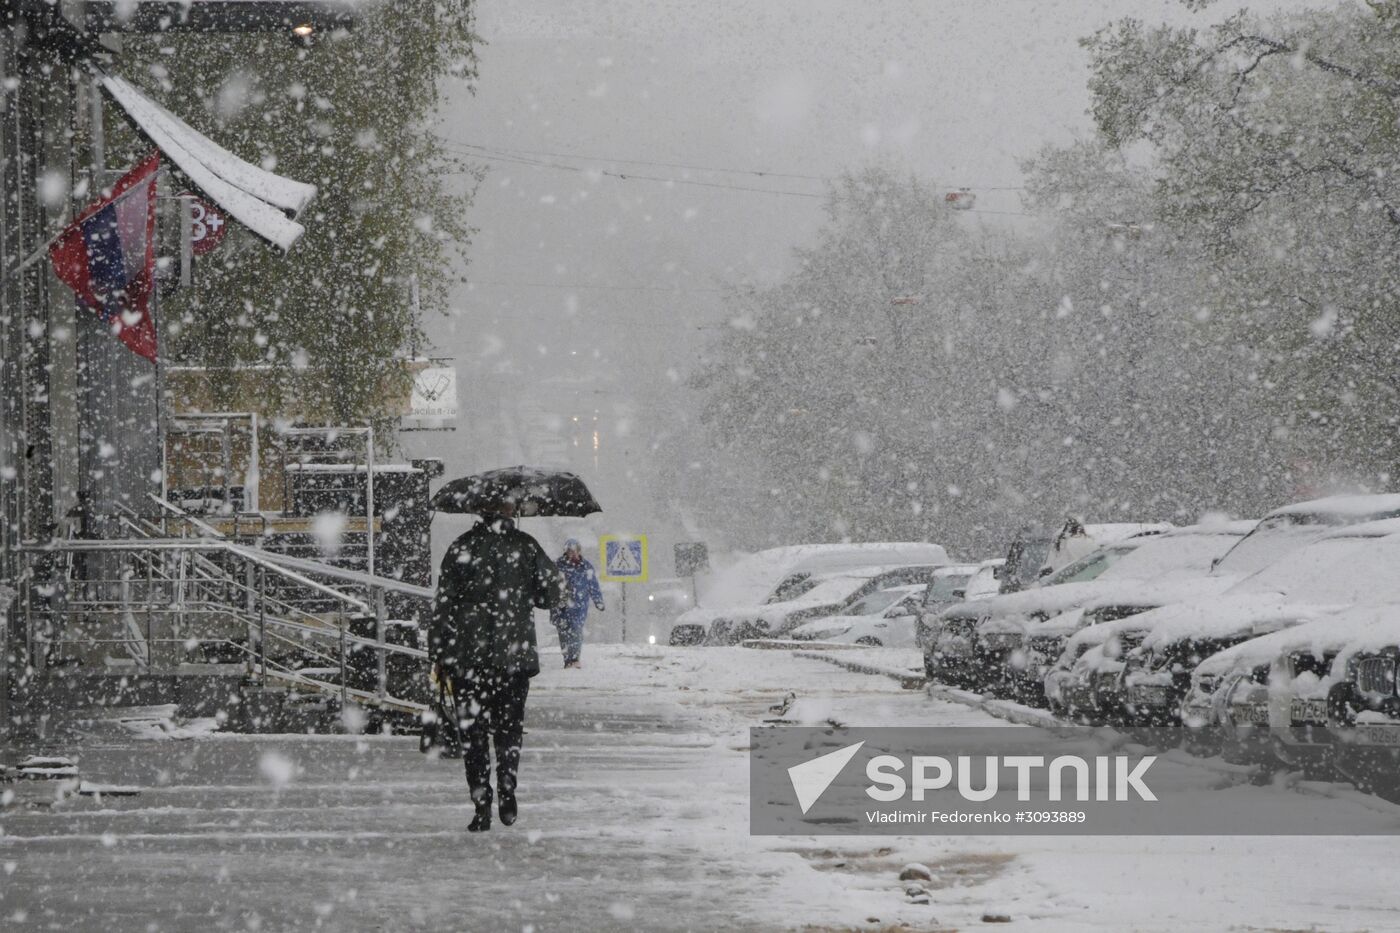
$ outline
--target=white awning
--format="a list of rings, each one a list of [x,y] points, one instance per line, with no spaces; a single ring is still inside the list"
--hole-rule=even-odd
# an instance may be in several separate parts
[[[99,72],[101,85],[137,126],[194,185],[248,229],[284,251],[289,250],[304,233],[304,227],[288,216],[298,214],[316,194],[315,186],[284,178],[243,160],[192,128],[168,110],[145,95],[125,79]]]

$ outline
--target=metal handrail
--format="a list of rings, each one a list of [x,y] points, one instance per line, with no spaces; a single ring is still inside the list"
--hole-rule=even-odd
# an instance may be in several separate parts
[[[78,553],[131,555],[138,573],[77,581],[83,586],[137,588],[138,598],[123,589],[116,599],[90,598],[81,593],[57,606],[37,611],[56,617],[71,610],[95,622],[105,615],[126,626],[138,625],[133,616],[146,615],[146,633],[133,628],[134,639],[86,639],[86,643],[129,644],[137,663],[151,665],[150,646],[190,640],[158,637],[149,629],[152,611],[174,618],[179,627],[190,619],[215,617],[257,633],[258,676],[291,679],[325,690],[338,690],[344,703],[352,695],[403,709],[414,704],[388,696],[385,660],[389,654],[425,659],[428,652],[414,646],[389,644],[386,640],[384,594],[390,591],[421,598],[432,597],[430,589],[239,544],[222,537],[56,540],[44,544],[24,543],[18,550],[27,554],[64,554],[70,557]],[[340,665],[344,682],[350,645],[375,649],[378,666],[378,691],[372,693],[277,672],[278,662],[266,656],[269,643],[290,643],[312,656]],[[267,592],[265,580],[269,574],[332,600],[340,608],[329,618],[292,605]],[[374,639],[349,633],[346,612],[371,613],[368,601],[313,579],[313,575],[351,583],[378,592],[373,612],[377,625]],[[248,567],[247,579],[211,558],[221,554]],[[336,638],[339,648],[320,651],[307,638]],[[175,568],[159,556],[168,554],[190,555]],[[200,644],[232,642],[227,638],[194,638]],[[85,642],[59,637],[46,644],[81,644]],[[162,507],[184,519],[178,507],[164,501]],[[238,649],[252,655],[254,650],[240,644]],[[33,603],[26,599],[26,611],[33,614]],[[133,524],[131,529],[138,534],[145,530]]]
[[[19,552],[39,553],[58,552],[118,552],[167,551],[222,552],[236,555],[301,585],[311,588],[346,605],[367,613],[371,611],[369,604],[360,599],[286,569],[273,559],[269,552],[219,540],[169,538],[127,539],[56,540],[44,545],[22,544],[15,550]],[[399,581],[384,581],[391,584]]]
[[[217,529],[164,498],[153,493],[148,493],[148,498],[162,508],[170,512],[199,530],[207,536],[219,539],[226,539],[226,535]]]

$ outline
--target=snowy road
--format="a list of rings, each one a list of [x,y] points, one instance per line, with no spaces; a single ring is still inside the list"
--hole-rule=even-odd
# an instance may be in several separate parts
[[[518,826],[469,837],[460,762],[427,761],[410,738],[218,736],[194,741],[97,740],[79,752],[85,779],[142,786],[139,797],[68,800],[53,808],[6,811],[0,819],[0,918],[5,929],[116,930],[294,929],[389,930],[729,929],[982,926],[983,914],[1007,914],[1015,926],[1041,929],[1397,929],[1400,919],[1392,867],[1400,846],[1394,838],[980,838],[766,839],[748,836],[746,731],[791,689],[800,697],[788,716],[863,725],[1000,723],[980,710],[900,689],[896,682],[774,650],[590,648],[585,670],[542,673],[531,695]],[[910,860],[935,868],[931,906],[907,904],[895,874]],[[1245,804],[1294,800],[1295,791],[1235,787]],[[1365,800],[1325,801],[1343,820],[1377,814]]]

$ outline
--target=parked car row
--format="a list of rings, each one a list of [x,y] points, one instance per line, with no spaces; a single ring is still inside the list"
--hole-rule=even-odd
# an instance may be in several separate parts
[[[1186,750],[1258,767],[1260,776],[1285,767],[1313,778],[1342,778],[1393,799],[1400,799],[1400,702],[1396,677],[1400,654],[1400,495],[1337,497],[1285,506],[1256,523],[1214,523],[1131,536],[1096,550],[1018,592],[947,607],[926,622],[925,667],[932,680],[1048,707],[1064,718],[1134,730],[1153,742],[1183,740]]]
[[[745,638],[784,631],[812,618],[844,610],[868,592],[887,586],[919,582],[919,577],[881,575],[904,568],[938,568],[952,563],[942,545],[923,543],[874,543],[838,545],[804,545],[774,548],[753,554],[724,569],[708,587],[704,604],[682,614],[673,626],[668,640],[671,645],[733,644]]]

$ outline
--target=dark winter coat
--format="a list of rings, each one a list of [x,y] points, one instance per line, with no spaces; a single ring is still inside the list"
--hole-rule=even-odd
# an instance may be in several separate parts
[[[603,610],[603,599],[596,573],[590,562],[582,558],[577,562],[570,561],[566,556],[562,556],[555,562],[565,581],[565,598],[551,613],[551,621],[557,626],[564,624],[575,626],[581,625],[587,618],[590,602],[599,609]]]
[[[507,519],[480,522],[451,545],[442,563],[429,631],[429,659],[469,679],[522,672],[532,676],[540,671],[533,615],[534,608],[555,608],[563,598],[563,578],[536,540]]]

